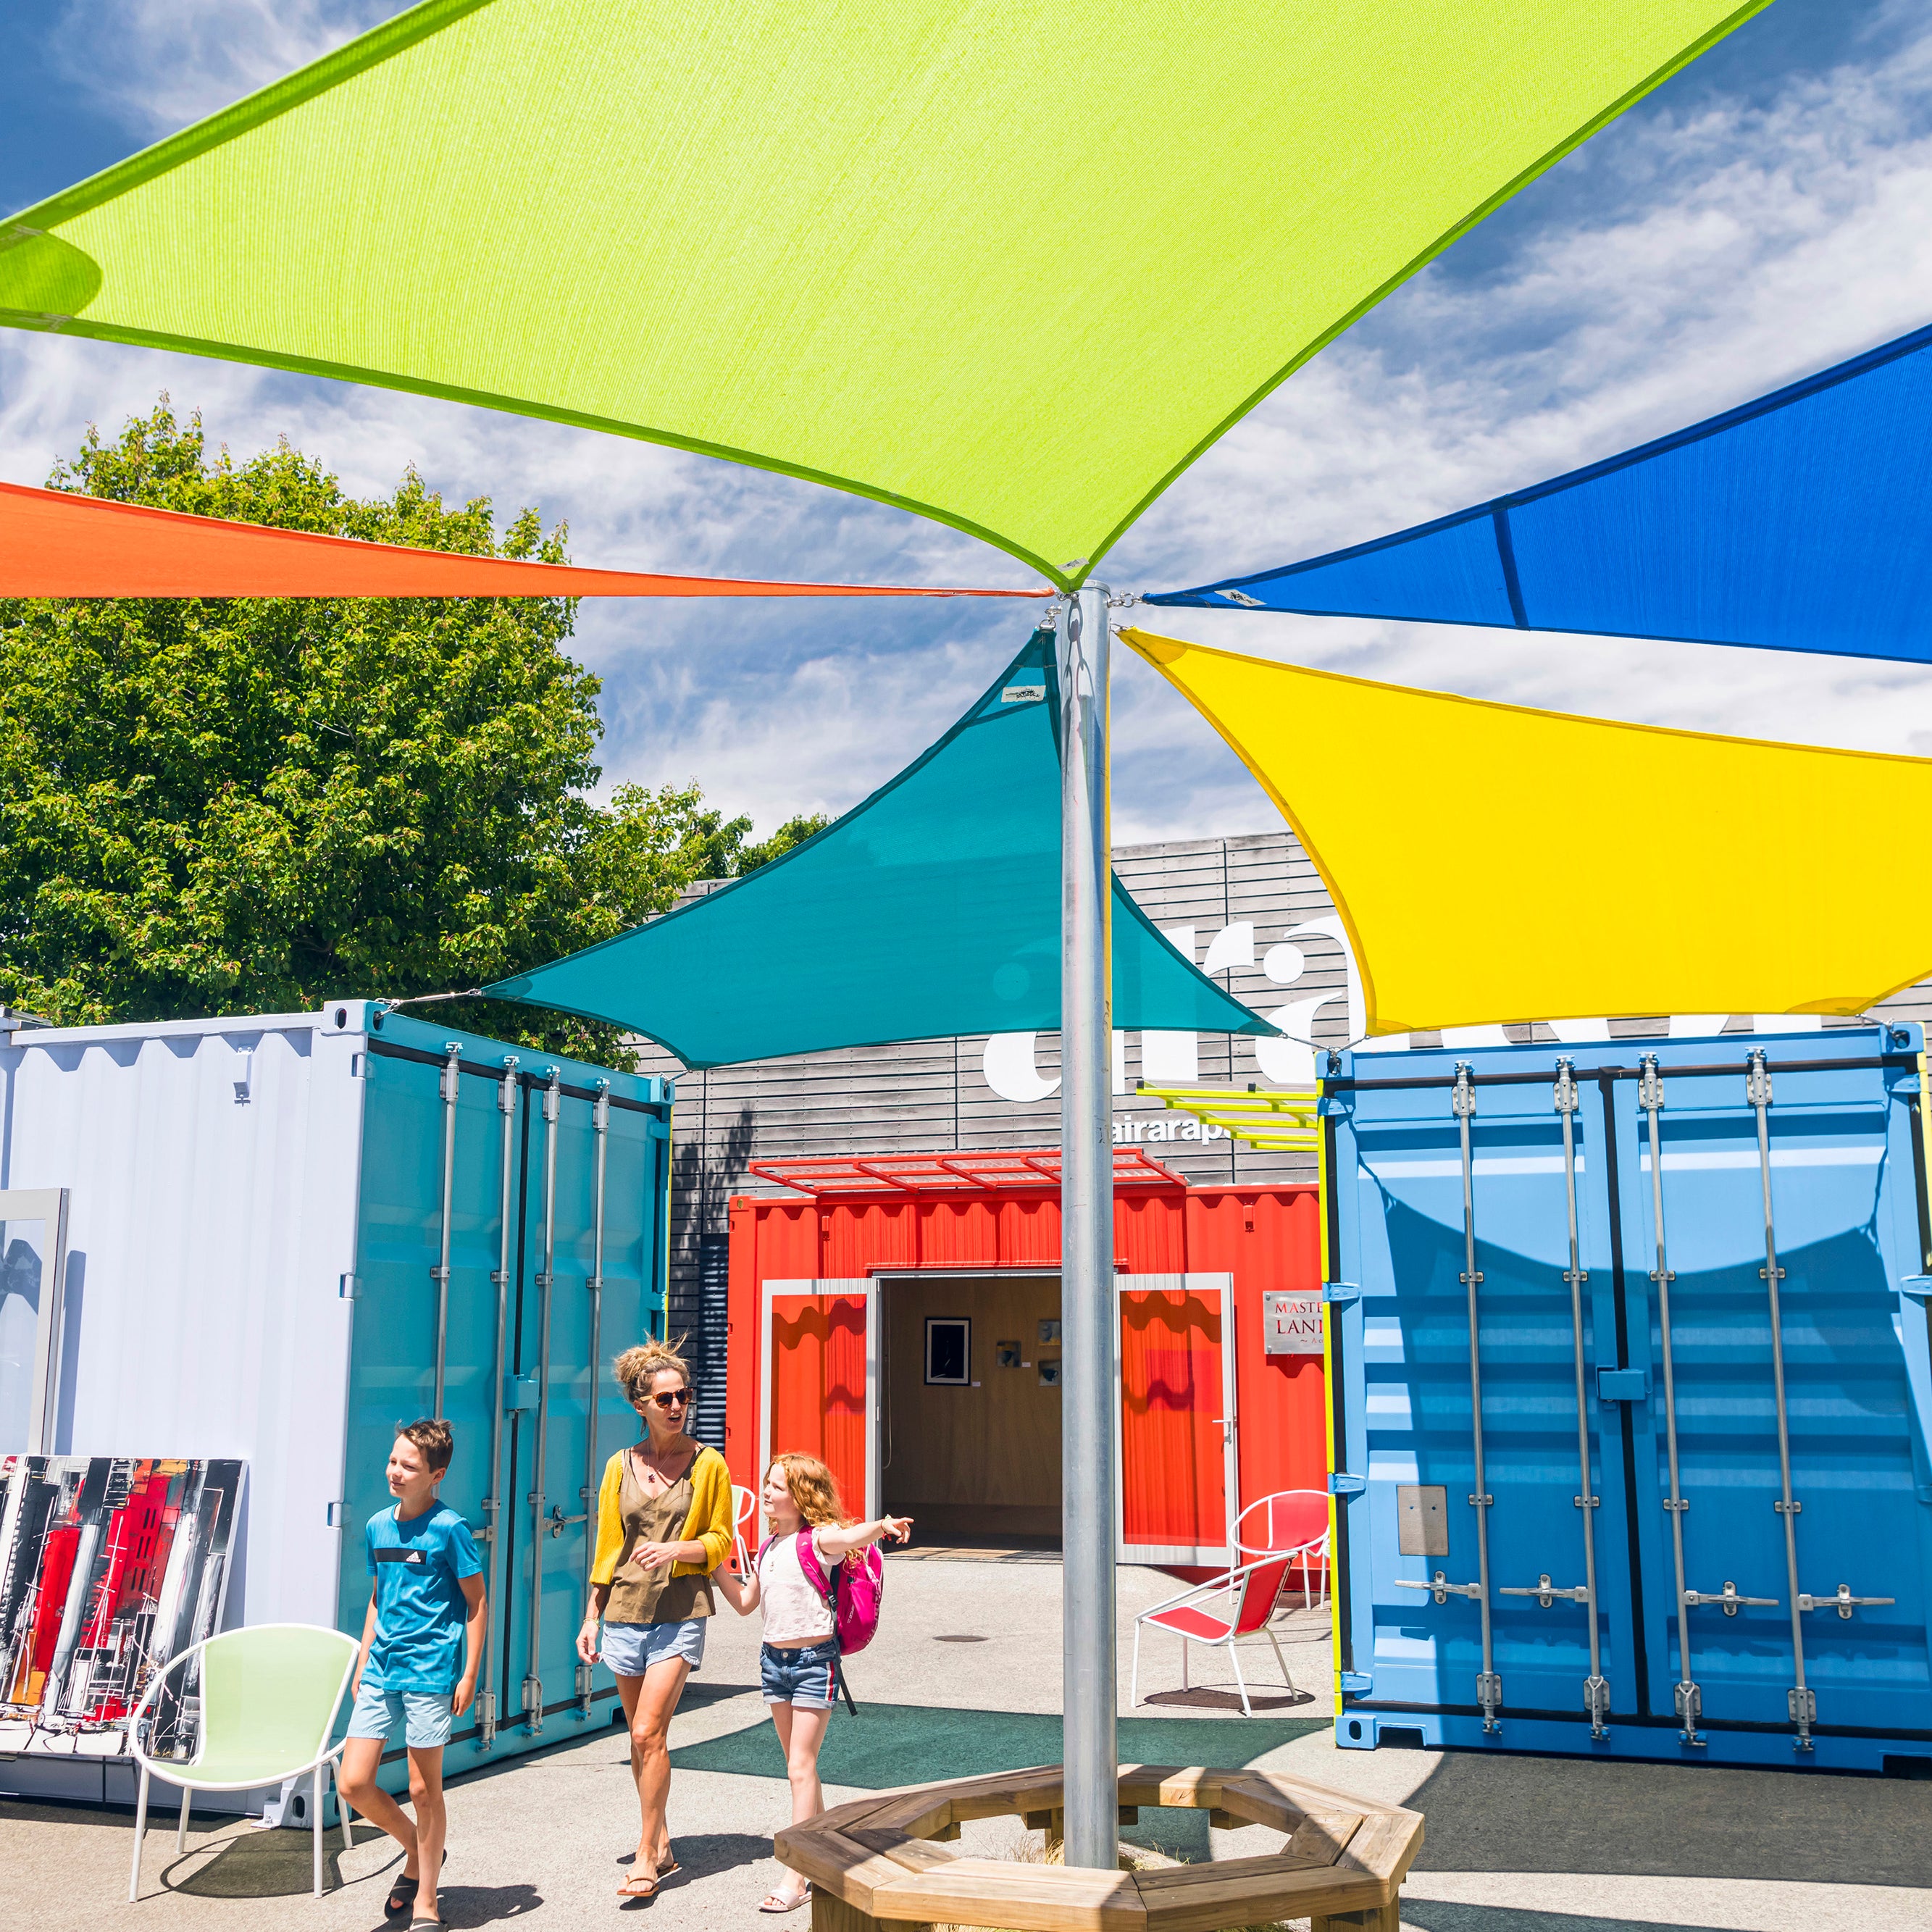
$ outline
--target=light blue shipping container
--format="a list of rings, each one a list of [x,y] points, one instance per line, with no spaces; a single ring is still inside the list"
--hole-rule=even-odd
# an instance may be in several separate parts
[[[1922,1034],[1917,1025],[1339,1056],[1322,1097],[1336,1497],[1337,1741],[1347,1748],[1394,1743],[1926,1774],[1932,1754],[1932,1370]]]
[[[65,1190],[66,1258],[39,1294],[37,1390],[51,1390],[43,1417],[0,1415],[5,1448],[94,1456],[240,1456],[249,1465],[224,1621],[328,1622],[359,1634],[368,1594],[362,1526],[388,1502],[384,1466],[397,1424],[440,1412],[453,1423],[458,1451],[442,1496],[477,1532],[490,1585],[490,1646],[482,1695],[446,1760],[452,1774],[610,1720],[614,1680],[575,1658],[602,1466],[640,1426],[608,1372],[619,1350],[663,1329],[672,1087],[347,1000],[314,1012],[140,1026],[0,1031],[0,1199]],[[0,1758],[0,1792],[129,1802],[133,1772],[124,1759]],[[250,1806],[300,1821],[302,1793],[256,1793]],[[406,1782],[400,1747],[385,1782]]]

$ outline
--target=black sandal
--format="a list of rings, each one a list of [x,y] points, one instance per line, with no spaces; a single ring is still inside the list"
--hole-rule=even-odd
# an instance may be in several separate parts
[[[421,1882],[420,1878],[405,1876],[398,1878],[392,1886],[385,1901],[384,1910],[386,1916],[395,1917],[412,1910],[414,1900]],[[447,1865],[448,1850],[446,1846],[442,1853],[439,1870]]]

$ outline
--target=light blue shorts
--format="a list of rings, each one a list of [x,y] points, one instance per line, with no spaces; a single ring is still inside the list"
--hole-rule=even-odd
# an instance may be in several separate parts
[[[398,1727],[404,1730],[405,1743],[410,1748],[425,1749],[446,1745],[452,1732],[453,1693],[434,1694],[404,1690],[389,1690],[370,1683],[366,1676],[353,1707],[347,1735],[351,1738],[386,1740]]]
[[[694,1618],[682,1621],[644,1623],[606,1622],[602,1626],[601,1652],[602,1660],[615,1675],[642,1678],[652,1666],[680,1657],[687,1661],[692,1672],[701,1668],[707,1618]]]

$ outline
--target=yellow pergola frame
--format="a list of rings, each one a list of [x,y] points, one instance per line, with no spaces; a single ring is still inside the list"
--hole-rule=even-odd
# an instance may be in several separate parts
[[[1187,1112],[1204,1123],[1219,1126],[1232,1138],[1264,1151],[1316,1152],[1319,1141],[1317,1090],[1313,1087],[1264,1090],[1250,1082],[1244,1090],[1228,1087],[1168,1087],[1140,1082],[1136,1087],[1138,1094],[1159,1100],[1168,1110]]]

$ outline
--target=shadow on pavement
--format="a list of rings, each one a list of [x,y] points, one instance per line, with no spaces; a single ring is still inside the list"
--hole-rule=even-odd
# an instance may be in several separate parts
[[[1403,1925],[1417,1928],[1419,1932],[1713,1932],[1713,1928],[1568,1914],[1477,1904],[1418,1900],[1404,1898],[1400,1911]]]
[[[1448,1753],[1406,1803],[1425,1814],[1427,1834],[1415,1870],[1674,1876],[1932,1887],[1932,1809],[1923,1783],[1836,1774]],[[1418,1910],[1486,1915],[1431,1925],[1431,1932],[1534,1932],[1544,1916],[1486,1907],[1430,1905]],[[1618,1922],[1556,1917],[1567,1932],[1589,1932]]]

